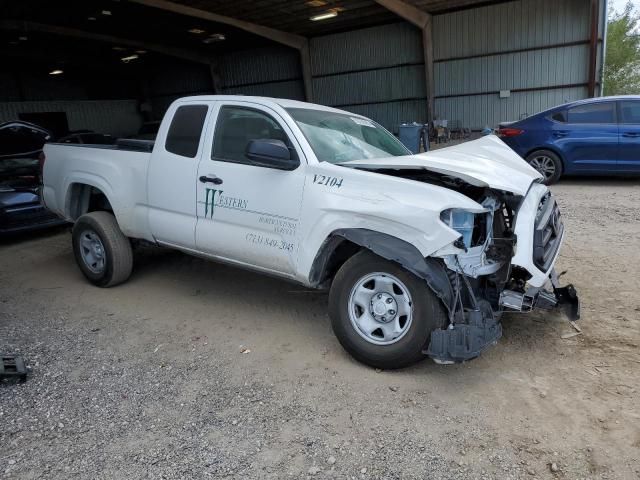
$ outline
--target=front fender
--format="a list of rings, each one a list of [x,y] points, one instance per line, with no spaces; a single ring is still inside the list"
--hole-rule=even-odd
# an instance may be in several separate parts
[[[339,245],[345,240],[371,251],[384,259],[398,263],[407,270],[425,281],[429,287],[438,297],[450,313],[454,310],[454,297],[453,290],[444,266],[436,259],[423,257],[416,247],[405,241],[387,234],[366,229],[341,229],[333,232],[327,239],[315,258],[310,275],[311,284],[316,285],[323,280],[332,254]]]
[[[450,208],[460,208],[474,212],[481,212],[485,210],[480,204],[458,192],[433,184],[406,179],[399,177],[338,166],[324,162],[316,166],[310,166],[306,181],[299,234],[301,241],[299,261],[299,272],[304,274],[309,272],[312,262],[322,244],[333,232],[344,229],[364,229],[383,233],[401,239],[417,248],[423,258],[456,240],[460,236],[440,221],[440,212]],[[333,187],[313,182],[316,176],[334,177],[341,180],[341,187]]]

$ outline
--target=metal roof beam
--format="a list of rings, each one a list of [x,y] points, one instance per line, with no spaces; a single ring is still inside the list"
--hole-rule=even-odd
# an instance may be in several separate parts
[[[129,0],[130,2],[179,14],[213,22],[222,23],[271,40],[278,43],[300,50],[306,45],[307,41],[305,37],[278,30],[238,19],[218,14],[208,11],[165,0]]]
[[[300,54],[301,67],[306,100],[310,102],[313,100],[312,87],[312,81],[309,50],[309,42],[306,37],[286,32],[204,10],[165,0],[129,0],[130,2],[204,20],[214,22],[225,24],[298,50]]]
[[[431,14],[417,8],[416,7],[401,0],[374,0],[380,5],[421,29],[425,28],[431,20]]]
[[[27,32],[39,32],[56,35],[95,41],[117,45],[123,45],[135,48],[147,50],[173,57],[191,61],[197,63],[210,64],[211,60],[208,56],[195,53],[185,50],[136,40],[126,39],[119,37],[74,29],[70,28],[32,22],[27,22],[11,20],[2,20],[0,23],[0,30],[17,30]]]
[[[433,32],[432,15],[411,5],[401,0],[374,0],[380,5],[421,29],[422,34],[424,58],[427,98],[427,119],[430,124],[433,120],[433,100],[435,92],[434,85],[434,66],[433,43]]]

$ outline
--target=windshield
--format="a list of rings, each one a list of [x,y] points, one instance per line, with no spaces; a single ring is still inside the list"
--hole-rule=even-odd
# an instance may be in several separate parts
[[[296,108],[291,108],[286,111],[292,116],[302,131],[319,161],[338,163],[356,160],[408,155],[412,154],[395,137],[381,126],[370,120],[356,116],[319,110]]]

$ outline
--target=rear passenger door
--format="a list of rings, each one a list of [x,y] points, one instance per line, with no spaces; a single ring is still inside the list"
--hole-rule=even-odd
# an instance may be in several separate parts
[[[566,124],[555,127],[553,133],[555,141],[564,154],[566,173],[602,173],[615,172],[617,168],[618,144],[618,127],[616,117],[616,101],[581,104],[570,108],[566,112]]]
[[[206,102],[183,102],[173,105],[166,113],[167,118],[171,118],[170,124],[161,126],[149,165],[147,177],[147,186],[149,209],[148,221],[152,234],[157,241],[170,245],[190,249],[195,249],[196,203],[196,192],[194,186],[196,179],[199,158],[204,148],[203,139],[204,126],[211,106]]]
[[[198,193],[196,238],[197,250],[236,263],[290,276],[295,275],[298,247],[298,227],[305,178],[304,174],[306,163],[302,150],[285,118],[269,107],[250,102],[229,101],[217,103],[214,114],[216,119],[212,129],[207,135],[207,145],[199,166],[197,188]],[[281,140],[288,146],[292,157],[300,160],[296,169],[286,170],[255,165],[245,155],[248,142],[259,139]]]
[[[619,132],[620,132],[619,143],[618,166],[619,171],[623,172],[636,173],[640,172],[640,100],[620,100],[618,104]]]

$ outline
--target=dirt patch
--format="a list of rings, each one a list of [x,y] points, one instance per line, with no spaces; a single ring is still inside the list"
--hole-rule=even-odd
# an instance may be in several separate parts
[[[138,253],[133,278],[121,287],[100,290],[86,283],[74,263],[68,232],[60,231],[0,244],[0,350],[22,353],[34,368],[25,385],[0,385],[0,476],[11,478],[304,478],[534,478],[637,478],[640,474],[640,296],[640,222],[640,185],[639,181],[571,180],[554,187],[569,232],[558,267],[568,272],[562,279],[575,284],[583,302],[582,335],[562,339],[574,329],[559,315],[505,315],[503,340],[479,359],[468,364],[443,367],[426,361],[403,371],[380,372],[354,362],[333,338],[326,312],[326,296],[279,281],[161,249],[146,249]]]

